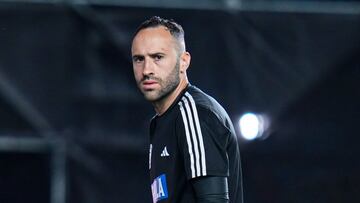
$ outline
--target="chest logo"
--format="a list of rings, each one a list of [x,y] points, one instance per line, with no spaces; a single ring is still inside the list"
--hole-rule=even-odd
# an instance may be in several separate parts
[[[165,157],[170,156],[167,150],[167,147],[165,146],[161,154],[161,157]]]

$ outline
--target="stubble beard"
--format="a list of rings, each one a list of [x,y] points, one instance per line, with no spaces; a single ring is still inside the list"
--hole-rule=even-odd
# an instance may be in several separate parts
[[[159,90],[155,90],[144,92],[143,92],[145,99],[153,103],[161,102],[163,100],[169,96],[178,86],[180,82],[180,78],[179,74],[180,68],[180,60],[178,59],[172,72],[163,80],[159,78],[151,78],[156,80],[159,84],[161,88]]]

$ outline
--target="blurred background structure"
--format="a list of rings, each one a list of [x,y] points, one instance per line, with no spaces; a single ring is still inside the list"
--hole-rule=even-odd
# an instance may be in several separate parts
[[[360,141],[360,23],[360,2],[352,1],[218,0],[47,0],[0,0],[0,203],[109,203],[118,202],[131,203],[150,202],[150,188],[147,163],[148,155],[148,123],[154,112],[150,104],[145,101],[137,90],[133,77],[130,56],[130,46],[133,32],[141,22],[153,15],[174,19],[183,25],[186,33],[187,47],[192,55],[192,64],[189,70],[190,81],[219,100],[227,110],[237,127],[241,115],[251,112],[264,116],[243,117],[242,122],[247,127],[249,122],[260,129],[249,136],[241,137],[243,130],[238,129],[243,165],[245,203],[267,203],[313,202],[319,203],[360,202],[360,149],[357,145]],[[253,119],[262,117],[266,124],[262,129]]]

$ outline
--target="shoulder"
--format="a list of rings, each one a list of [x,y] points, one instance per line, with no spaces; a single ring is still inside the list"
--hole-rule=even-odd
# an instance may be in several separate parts
[[[178,101],[178,106],[179,110],[178,121],[181,122],[188,122],[190,121],[197,122],[197,120],[208,123],[217,122],[215,123],[221,124],[227,127],[226,123],[228,123],[229,119],[227,112],[224,109],[215,99],[202,91],[198,88],[194,86],[190,86],[187,90]]]
[[[198,88],[194,86],[190,86],[183,96],[182,98],[179,102],[183,102],[183,106],[187,102],[193,105],[197,108],[197,110],[204,114],[213,114],[219,118],[220,119],[227,116],[227,114],[225,110],[215,99]]]

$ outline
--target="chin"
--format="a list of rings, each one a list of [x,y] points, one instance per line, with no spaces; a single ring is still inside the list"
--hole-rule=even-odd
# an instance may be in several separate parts
[[[159,99],[158,95],[156,95],[144,93],[144,96],[147,101],[154,102],[158,100]]]

